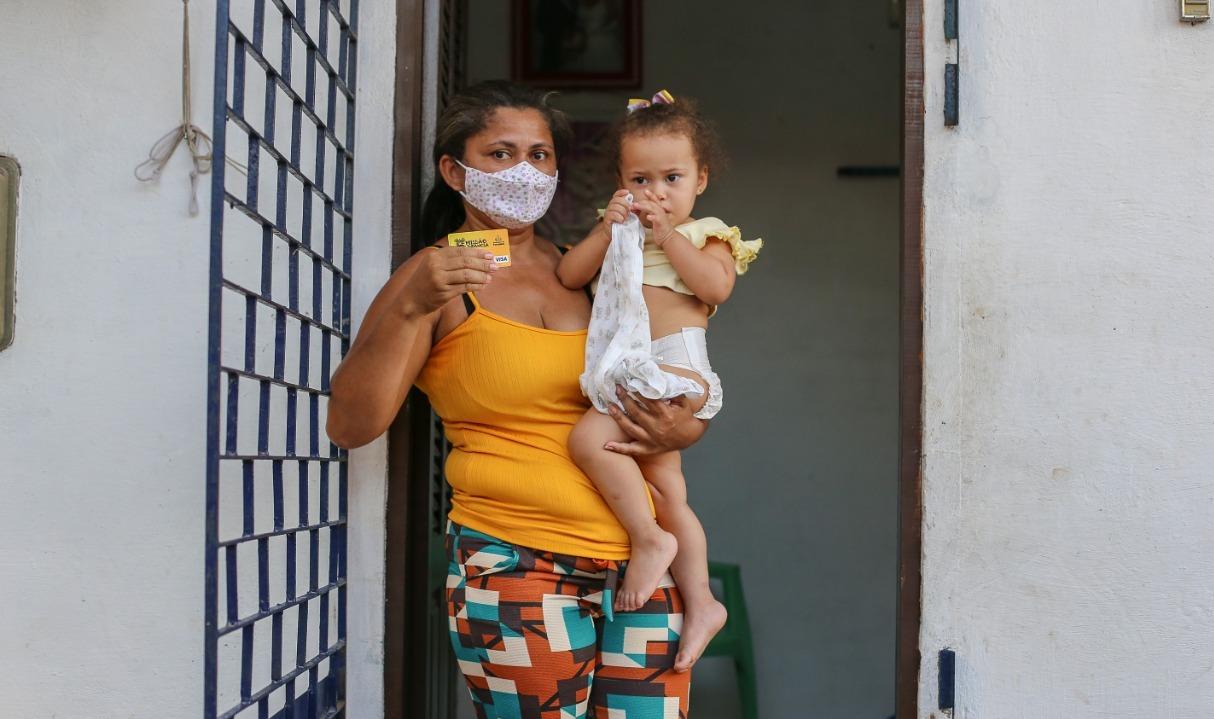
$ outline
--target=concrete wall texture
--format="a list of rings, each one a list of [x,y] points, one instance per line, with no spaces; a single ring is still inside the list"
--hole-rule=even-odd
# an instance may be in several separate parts
[[[1214,144],[1209,133],[1214,101],[1214,27],[1179,24],[1176,3],[1118,0],[1093,6],[1076,3],[967,3],[961,17],[961,125],[943,128],[943,3],[928,1],[925,213],[926,285],[924,484],[925,497],[921,717],[936,716],[936,655],[946,645],[958,651],[957,717],[1058,719],[1076,717],[1208,717],[1214,697],[1214,580],[1208,570],[1214,533],[1214,313]]]
[[[189,160],[180,149],[157,184],[137,183],[131,170],[180,116],[181,3],[11,0],[0,7],[0,151],[21,162],[15,342],[0,355],[0,632],[6,650],[0,658],[1,715],[28,718],[198,717],[202,700],[205,410],[209,177],[203,177],[198,218],[187,215]],[[363,2],[361,20],[355,206],[356,228],[353,312],[357,321],[388,274],[394,8],[390,2]],[[351,717],[382,717],[383,522],[385,462],[382,440],[352,457],[350,512],[349,683]],[[210,131],[215,5],[210,0],[193,0],[191,11],[195,123]]]

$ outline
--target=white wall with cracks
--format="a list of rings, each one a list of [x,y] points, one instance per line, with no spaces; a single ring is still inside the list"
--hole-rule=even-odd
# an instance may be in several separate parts
[[[921,717],[937,717],[936,657],[944,646],[957,651],[957,718],[1209,717],[1214,696],[1214,574],[1210,570],[1214,517],[1214,152],[1210,121],[1214,113],[1214,27],[1180,24],[1175,1],[1115,0],[1103,3],[964,3],[960,21],[960,127],[943,127],[943,2],[927,2],[926,41],[924,544]]]

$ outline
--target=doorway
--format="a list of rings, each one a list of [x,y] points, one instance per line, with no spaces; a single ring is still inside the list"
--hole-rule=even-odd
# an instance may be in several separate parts
[[[712,0],[688,15],[683,4],[641,2],[641,88],[564,89],[556,102],[583,126],[616,120],[629,96],[647,96],[662,88],[695,98],[719,125],[732,161],[701,200],[704,213],[720,216],[769,244],[712,325],[713,360],[731,398],[708,435],[685,455],[690,497],[706,528],[713,558],[741,565],[758,663],[760,710],[763,716],[914,717],[918,677],[920,483],[922,63],[921,0],[860,5],[839,1],[782,6],[775,14],[757,19],[746,5]],[[394,431],[394,487],[412,487],[389,501],[413,522],[398,528],[413,568],[410,586],[394,581],[389,567],[389,638],[395,591],[418,624],[401,644],[402,664],[388,667],[390,689],[405,670],[405,716],[467,716],[464,689],[442,665],[441,628],[428,608],[436,597],[416,584],[434,570],[434,540],[419,523],[441,518],[445,497],[434,472],[443,450],[425,409],[416,404]],[[474,3],[401,3],[439,32],[436,94],[456,83],[511,77],[511,0],[479,0]],[[705,659],[698,668],[692,697],[697,719],[738,716],[732,669],[725,660]],[[411,142],[420,143],[425,121],[420,101],[413,107]],[[415,203],[424,148],[407,183]]]

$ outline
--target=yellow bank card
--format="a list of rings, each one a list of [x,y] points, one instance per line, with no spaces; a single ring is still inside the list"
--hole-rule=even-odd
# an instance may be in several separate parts
[[[497,229],[448,234],[448,242],[451,247],[483,248],[487,251],[492,253],[494,261],[498,267],[509,267],[511,263],[509,242],[507,229]]]

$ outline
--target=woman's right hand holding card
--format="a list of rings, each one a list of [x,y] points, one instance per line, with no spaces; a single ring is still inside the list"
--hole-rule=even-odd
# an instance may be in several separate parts
[[[478,248],[445,247],[436,245],[416,255],[409,261],[415,264],[415,269],[399,292],[398,301],[406,315],[418,317],[429,315],[441,309],[451,300],[466,292],[478,292],[488,285],[498,268],[492,254]]]

